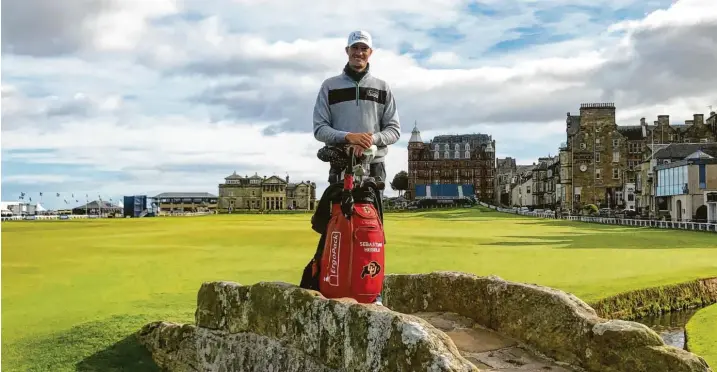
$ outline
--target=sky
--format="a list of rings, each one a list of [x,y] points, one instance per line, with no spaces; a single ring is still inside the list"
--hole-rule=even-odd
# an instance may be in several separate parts
[[[494,136],[497,157],[510,156],[527,165],[544,156],[555,155],[565,138],[566,113],[578,114],[581,102],[615,102],[618,125],[637,125],[642,116],[652,123],[660,115],[670,115],[671,123],[683,123],[697,113],[708,114],[710,104],[717,110],[717,2],[713,0],[498,0],[473,1],[459,0],[390,1],[364,0],[360,2],[264,0],[23,0],[2,3],[2,201],[17,201],[21,192],[37,201],[41,191],[45,208],[73,207],[98,198],[119,200],[123,195],[149,195],[173,191],[218,193],[218,186],[230,173],[289,176],[291,181],[310,180],[317,183],[319,196],[326,186],[328,166],[315,156],[321,145],[312,135],[313,106],[322,80],[340,73],[347,60],[344,48],[349,33],[360,28],[373,34],[375,49],[370,61],[372,74],[388,82],[395,96],[402,129],[401,140],[390,148],[386,161],[388,177],[407,168],[407,142],[416,123],[425,142],[440,134],[484,133]]]

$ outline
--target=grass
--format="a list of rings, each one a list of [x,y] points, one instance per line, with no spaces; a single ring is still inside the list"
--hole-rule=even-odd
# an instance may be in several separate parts
[[[686,331],[688,335],[688,346],[691,351],[703,357],[709,365],[713,367],[717,366],[717,303],[699,310],[690,320],[686,326]]]
[[[144,324],[155,319],[192,322],[197,292],[202,281],[229,280],[248,285],[260,281],[284,281],[298,284],[305,265],[314,252],[319,235],[310,230],[309,214],[293,215],[249,215],[70,221],[7,222],[2,224],[2,357],[3,371],[156,371],[147,353],[129,337]],[[473,208],[469,210],[387,214],[387,273],[411,273],[444,270],[463,271],[483,275],[494,274],[510,280],[542,284],[572,292],[588,302],[624,291],[717,275],[717,251],[714,234],[671,230],[656,230],[534,219]]]

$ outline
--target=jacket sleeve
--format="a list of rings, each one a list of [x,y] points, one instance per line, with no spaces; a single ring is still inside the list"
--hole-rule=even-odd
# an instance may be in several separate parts
[[[328,87],[325,81],[319,91],[316,100],[313,113],[313,127],[314,137],[319,141],[329,145],[343,144],[346,143],[345,136],[349,133],[334,129],[331,125],[331,114],[328,99]]]
[[[373,141],[376,146],[386,146],[394,144],[400,139],[401,131],[398,111],[394,97],[390,86],[386,85],[386,103],[384,106],[384,110],[381,122],[381,131],[373,134]]]

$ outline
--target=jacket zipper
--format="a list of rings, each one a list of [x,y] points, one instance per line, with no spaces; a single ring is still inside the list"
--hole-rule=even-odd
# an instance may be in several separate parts
[[[355,82],[356,92],[356,106],[359,106],[359,82]]]

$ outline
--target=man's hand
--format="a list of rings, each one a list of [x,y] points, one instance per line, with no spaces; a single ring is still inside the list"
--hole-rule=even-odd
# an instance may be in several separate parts
[[[369,148],[373,143],[373,135],[370,133],[350,133],[345,136],[345,138],[350,145],[356,145],[356,147],[360,147],[363,150]]]
[[[353,149],[353,152],[354,156],[359,157],[361,157],[363,153],[364,149],[362,146],[358,145],[351,145],[346,149]]]

